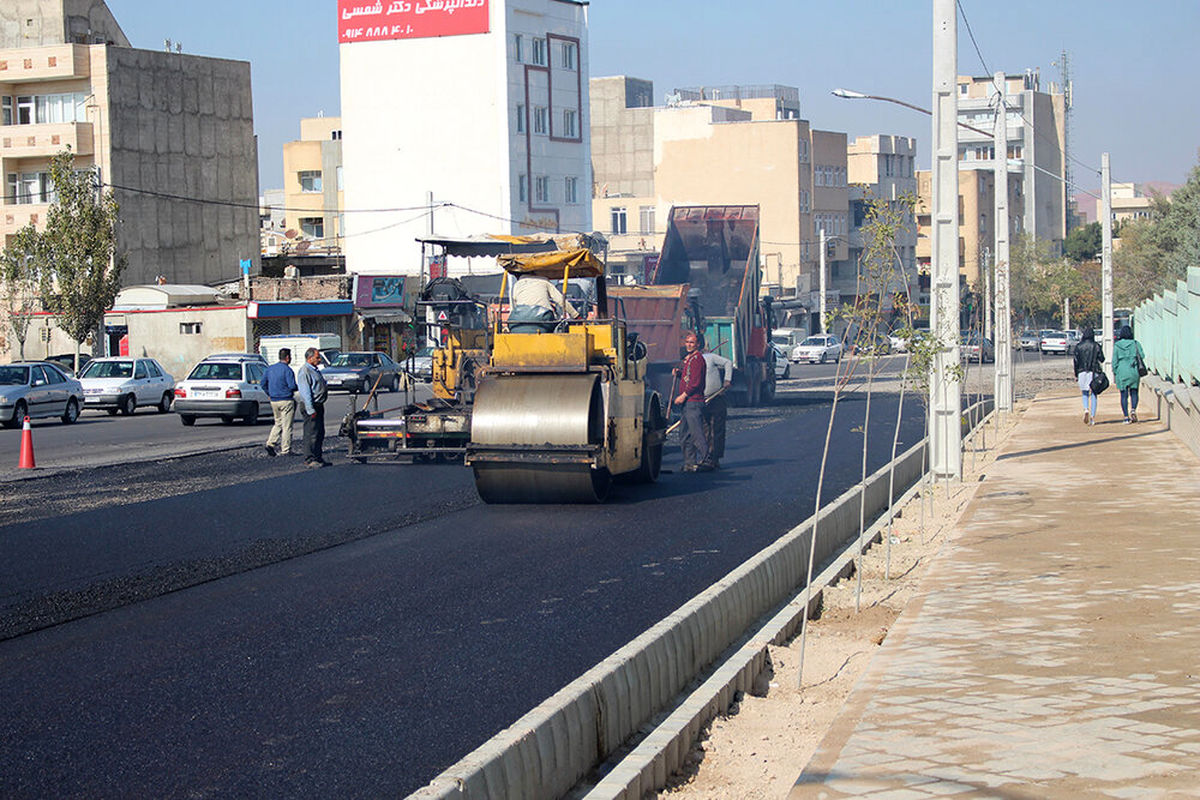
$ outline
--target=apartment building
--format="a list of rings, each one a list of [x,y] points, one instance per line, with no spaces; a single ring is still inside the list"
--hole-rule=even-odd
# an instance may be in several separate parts
[[[1006,112],[1006,145],[1010,171],[1019,176],[1018,186],[1024,212],[1014,218],[1013,234],[1023,231],[1061,246],[1066,234],[1070,209],[1063,177],[1066,173],[1065,148],[1065,95],[1052,84],[1048,93],[1041,90],[1039,72],[1027,69],[1023,74],[1005,76],[1004,85]],[[991,77],[958,77],[958,120],[986,132],[978,133],[960,126],[958,130],[959,170],[992,173],[994,153],[993,133],[996,115],[995,97],[997,89]]]
[[[610,235],[609,267],[641,280],[643,266],[661,247],[663,221],[672,205],[759,205],[765,287],[777,295],[795,297],[815,288],[817,218],[830,229],[848,224],[845,135],[812,130],[808,121],[801,119],[798,89],[777,85],[680,89],[667,96],[665,105],[652,106],[652,82],[623,75],[592,79],[593,168],[596,176],[593,214],[602,232]]]
[[[160,275],[171,283],[211,284],[239,276],[241,260],[258,258],[257,165],[248,63],[132,47],[103,0],[27,0],[0,5],[0,171],[6,179],[0,233],[4,240],[28,223],[43,224],[53,196],[48,167],[53,156],[69,147],[79,168],[92,168],[120,205],[117,247],[127,258],[124,284],[153,283]]]
[[[309,242],[308,252],[336,253],[341,251],[344,223],[344,187],[342,157],[342,118],[319,116],[300,120],[300,139],[283,144],[284,196],[284,230],[296,232],[300,241]]]
[[[858,136],[847,148],[850,213],[850,227],[849,260],[856,265],[868,244],[861,229],[866,224],[869,203],[884,202],[895,208],[906,206],[905,197],[916,202],[918,195],[915,164],[916,140],[909,137],[889,135]],[[914,298],[918,292],[916,255],[917,223],[915,211],[905,214],[906,222],[897,233],[894,241],[897,281],[888,291],[912,291]],[[834,283],[839,290],[846,289],[839,283]]]
[[[592,228],[587,29],[588,4],[582,0],[480,0],[465,4],[393,4],[385,12],[353,0],[338,0],[345,191],[345,248],[348,270],[362,274],[425,275],[425,254],[417,237],[461,237],[475,234],[586,231]],[[451,275],[471,269],[452,260],[448,267]]]

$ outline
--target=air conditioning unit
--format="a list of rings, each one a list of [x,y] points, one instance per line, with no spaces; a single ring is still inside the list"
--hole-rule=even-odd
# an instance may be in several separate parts
[[[288,279],[299,279],[299,269],[294,265],[286,265],[283,271],[284,277]]]

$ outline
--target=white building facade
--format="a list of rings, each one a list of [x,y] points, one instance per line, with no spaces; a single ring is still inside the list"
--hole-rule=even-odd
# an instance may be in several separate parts
[[[574,0],[466,0],[433,9],[416,0],[364,6],[357,0],[339,0],[345,223],[347,270],[361,274],[427,274],[418,237],[456,238],[485,233],[515,234],[590,231],[592,190],[588,88],[587,3]],[[466,271],[466,265],[450,263],[449,272]]]

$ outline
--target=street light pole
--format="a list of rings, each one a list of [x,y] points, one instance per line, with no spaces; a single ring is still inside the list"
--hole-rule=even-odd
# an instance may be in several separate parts
[[[1111,176],[1109,153],[1103,153],[1101,165],[1102,199],[1101,217],[1102,231],[1102,328],[1104,360],[1104,367],[1111,377],[1114,339],[1113,321],[1114,305],[1113,290]]]
[[[994,161],[995,297],[996,319],[994,393],[995,408],[1002,413],[1013,411],[1014,391],[1010,278],[1010,224],[1008,204],[1007,117],[1005,99],[1005,74],[997,71],[993,77],[997,92],[997,108],[993,135]]]
[[[820,294],[819,305],[819,333],[826,334],[826,322],[827,304],[826,297],[827,293],[826,260],[826,232],[822,227],[819,232],[819,290]]]
[[[962,479],[961,389],[956,372],[959,365],[960,327],[957,105],[957,23],[956,0],[933,0],[933,72],[931,266],[932,291],[930,326],[939,344],[933,360],[930,384],[930,469],[934,476]]]

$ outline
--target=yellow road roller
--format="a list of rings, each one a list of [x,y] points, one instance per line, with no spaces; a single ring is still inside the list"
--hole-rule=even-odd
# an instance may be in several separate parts
[[[661,398],[646,388],[647,348],[609,311],[603,263],[587,248],[504,257],[499,260],[506,273],[501,298],[512,282],[530,276],[549,279],[565,293],[571,279],[595,279],[594,307],[575,319],[563,316],[550,320],[537,332],[512,332],[524,326],[504,325],[497,314],[489,363],[477,385],[465,463],[472,467],[479,496],[487,503],[593,503],[605,501],[613,481],[652,482],[659,476],[666,425]]]

